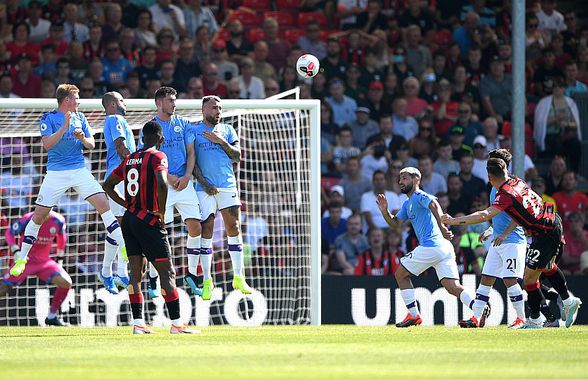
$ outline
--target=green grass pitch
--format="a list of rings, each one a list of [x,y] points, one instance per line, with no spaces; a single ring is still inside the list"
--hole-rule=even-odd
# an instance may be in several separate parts
[[[202,335],[169,335],[167,328],[156,328],[156,335],[130,335],[130,327],[106,328],[73,328],[0,327],[0,378],[101,378],[212,378],[368,378],[413,377],[480,378],[579,378],[588,376],[588,326],[575,326],[569,329],[508,330],[505,326],[478,330],[453,328],[439,326],[398,329],[394,327],[329,326],[272,326],[255,328],[215,327],[202,328]]]

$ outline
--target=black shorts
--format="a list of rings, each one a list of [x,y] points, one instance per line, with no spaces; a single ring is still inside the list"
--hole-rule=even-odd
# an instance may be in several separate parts
[[[171,251],[167,236],[168,236],[166,229],[158,225],[152,226],[128,211],[123,215],[121,227],[128,256],[145,256],[149,262],[157,261],[168,260],[171,258]]]
[[[563,229],[562,221],[559,215],[556,212],[555,217],[555,225],[554,229],[548,232],[533,236],[533,240],[527,250],[526,261],[526,266],[529,268],[534,270],[547,268],[547,267],[554,257],[562,255],[564,244],[562,243]]]

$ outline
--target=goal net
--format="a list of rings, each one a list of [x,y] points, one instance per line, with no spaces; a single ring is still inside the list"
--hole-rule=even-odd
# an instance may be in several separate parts
[[[320,324],[320,198],[319,102],[315,100],[225,100],[223,104],[223,122],[233,125],[240,137],[242,157],[237,174],[242,204],[242,222],[246,279],[256,291],[247,297],[232,289],[232,270],[223,223],[219,213],[215,219],[213,278],[216,287],[211,302],[190,295],[182,280],[187,271],[186,240],[188,231],[177,213],[169,230],[183,320],[198,325]],[[67,246],[63,257],[55,257],[72,277],[73,287],[61,308],[61,314],[68,323],[84,326],[105,325],[124,325],[130,321],[130,309],[126,290],[117,295],[109,294],[97,279],[104,251],[105,229],[97,212],[71,190],[61,198],[55,210],[65,216],[67,225]],[[12,259],[3,235],[21,216],[33,210],[37,193],[45,171],[46,155],[41,146],[38,121],[41,114],[56,107],[55,100],[39,99],[7,99],[0,104],[0,140],[2,155],[0,186],[2,190],[0,264],[2,274],[7,272]],[[0,300],[0,325],[43,325],[55,287],[31,277]],[[103,137],[104,112],[99,100],[81,100],[80,110],[85,114],[95,134],[96,149],[85,152],[87,166],[99,182],[103,181],[106,168],[106,149]],[[141,128],[156,112],[154,100],[126,100],[128,108],[126,119],[137,137]],[[162,298],[149,299],[146,295],[145,318],[155,326],[169,323]],[[202,120],[199,100],[178,100],[176,113],[195,121]]]

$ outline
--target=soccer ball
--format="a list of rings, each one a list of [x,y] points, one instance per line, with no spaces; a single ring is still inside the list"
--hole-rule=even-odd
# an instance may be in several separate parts
[[[297,73],[304,78],[311,78],[315,76],[319,72],[320,64],[318,59],[314,55],[306,54],[299,57],[296,64]]]

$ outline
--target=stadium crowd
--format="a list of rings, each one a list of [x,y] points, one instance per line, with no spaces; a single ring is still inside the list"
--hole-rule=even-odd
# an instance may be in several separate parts
[[[454,216],[488,207],[489,184],[485,169],[488,151],[511,147],[512,47],[511,1],[461,0],[444,1],[404,0],[134,0],[117,2],[50,0],[46,2],[8,0],[0,6],[0,97],[31,97],[54,98],[56,85],[74,82],[80,89],[80,98],[100,98],[107,90],[117,90],[126,98],[153,98],[154,91],[164,84],[178,89],[179,98],[198,99],[211,93],[227,99],[261,99],[300,85],[302,98],[321,99],[321,137],[323,274],[392,275],[401,256],[419,243],[410,227],[390,231],[375,203],[376,194],[384,193],[393,209],[397,210],[405,199],[398,186],[399,170],[409,165],[421,169],[423,190],[437,196],[444,211]],[[567,246],[559,267],[572,274],[588,274],[588,195],[579,191],[582,136],[579,111],[573,96],[588,91],[588,30],[571,8],[561,13],[555,0],[528,0],[526,19],[526,73],[525,178],[545,200],[554,201],[565,222]],[[2,140],[2,208],[25,212],[34,199],[39,178],[31,162],[26,140],[20,145]],[[486,248],[477,237],[488,225],[453,228],[456,254],[461,272],[479,274]],[[312,53],[321,60],[321,71],[313,80],[302,81],[296,76],[295,61],[303,53]],[[259,238],[248,242],[254,250],[268,254],[262,243],[268,236],[267,221],[258,219]],[[84,215],[80,199],[67,198],[64,204]],[[85,217],[69,221],[69,225],[85,224]],[[80,247],[86,253],[97,249]]]

